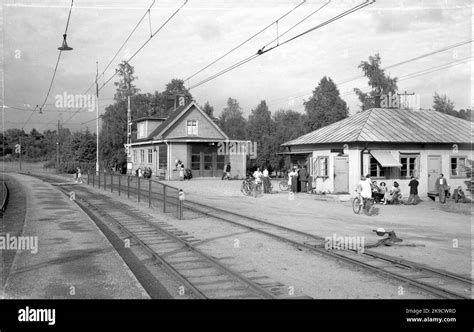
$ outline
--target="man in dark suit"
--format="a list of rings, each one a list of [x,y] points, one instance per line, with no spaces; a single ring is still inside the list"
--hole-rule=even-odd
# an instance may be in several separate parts
[[[436,184],[435,184],[437,192],[438,192],[439,196],[439,202],[443,204],[446,202],[446,191],[449,187],[447,183],[447,180],[445,179],[443,174],[440,174],[440,177],[436,179]]]
[[[307,192],[308,174],[306,167],[307,166],[303,166],[303,167],[299,172],[299,180],[301,183],[301,192]]]
[[[418,187],[419,183],[415,177],[413,176],[411,176],[411,180],[409,184],[410,190],[410,194],[407,202],[406,205],[416,205],[418,202]]]

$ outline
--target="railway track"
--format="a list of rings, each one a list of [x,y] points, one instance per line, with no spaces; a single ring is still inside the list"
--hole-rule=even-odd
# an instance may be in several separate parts
[[[189,294],[194,298],[203,299],[223,299],[227,298],[238,299],[273,299],[284,298],[283,285],[276,283],[261,283],[255,280],[266,279],[261,276],[247,276],[243,274],[254,271],[235,271],[215,258],[195,247],[192,243],[199,240],[194,239],[183,232],[164,222],[150,222],[151,217],[132,209],[124,210],[122,206],[106,196],[93,193],[77,186],[62,185],[59,187],[67,196],[72,189],[76,194],[75,202],[91,217],[105,219],[114,223],[126,234],[127,238],[131,239],[156,260],[165,271],[182,285],[182,289],[177,291]]]
[[[408,285],[439,298],[448,299],[472,299],[472,281],[469,277],[430,267],[422,264],[367,250],[360,253],[350,250],[325,250],[324,245],[324,238],[319,236],[279,225],[256,218],[214,207],[187,199],[184,204],[185,210],[212,218],[255,232],[292,245],[298,248],[303,248],[315,253],[338,260],[400,282],[403,286]],[[152,200],[162,200],[162,193],[152,192]],[[137,194],[137,188],[130,188],[132,194]],[[143,196],[146,190],[141,190]]]
[[[326,250],[324,246],[325,238],[275,224],[256,218],[187,200],[183,208],[250,230],[263,234],[283,242],[321,254],[371,271],[411,286],[440,298],[447,299],[472,299],[472,280],[468,277],[437,269],[421,264],[368,250],[359,253],[354,250]]]

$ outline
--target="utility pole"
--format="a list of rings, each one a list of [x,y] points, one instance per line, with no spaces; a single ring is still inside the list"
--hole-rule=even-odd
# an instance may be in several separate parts
[[[98,78],[98,61],[96,61],[96,114],[97,118],[96,129],[96,140],[97,138],[96,147],[96,174],[99,175],[99,97]]]
[[[19,151],[19,166],[20,172],[22,168],[21,167],[21,155],[22,149],[21,134],[19,137],[19,146],[20,144]]]
[[[403,109],[407,109],[409,108],[409,104],[407,100],[407,96],[414,95],[416,94],[414,93],[407,93],[407,91],[403,92],[405,93],[397,93],[400,98],[400,107]],[[403,95],[403,103],[402,100],[401,95],[402,97]]]
[[[56,150],[57,154],[56,167],[57,173],[59,173],[60,159],[59,152],[60,154],[60,122],[58,119],[58,126],[57,143],[56,141],[57,148]]]
[[[131,174],[131,168],[129,168],[129,164],[132,162],[131,157],[131,144],[132,126],[131,113],[130,98],[130,94],[128,97],[127,120],[127,146],[126,150],[127,154],[127,174]]]

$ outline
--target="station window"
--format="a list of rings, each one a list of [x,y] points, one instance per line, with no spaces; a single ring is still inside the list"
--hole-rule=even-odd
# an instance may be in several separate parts
[[[151,165],[152,161],[153,157],[152,158],[153,154],[153,150],[152,149],[148,149],[148,163],[150,163]]]
[[[225,156],[223,155],[217,155],[217,162],[216,166],[217,170],[222,170],[224,169],[225,161]]]
[[[465,177],[466,175],[466,159],[468,159],[464,156],[460,157],[451,157],[450,167],[451,171],[451,176],[458,177]]]
[[[140,152],[140,162],[143,163],[144,163],[145,159],[145,153],[144,149],[141,149]]]
[[[137,150],[133,150],[133,163],[137,163]]]
[[[324,157],[317,157],[316,162],[315,161],[316,166],[315,168],[317,172],[316,176],[317,175],[319,177],[328,177],[328,159],[330,159],[326,156],[322,156]]]
[[[166,169],[167,167],[167,160],[168,156],[167,151],[167,147],[165,146],[160,146],[158,147],[159,161],[159,168],[162,169]]]
[[[200,170],[200,154],[192,154],[191,163],[191,169],[194,170]]]
[[[196,120],[187,120],[187,135],[198,135],[198,121]]]
[[[400,169],[400,177],[409,177],[413,175],[419,174],[419,155],[400,154],[400,162],[402,165]]]
[[[370,157],[370,163],[369,168],[370,166],[369,172],[371,177],[386,177],[386,168],[381,166],[378,162],[374,157]]]

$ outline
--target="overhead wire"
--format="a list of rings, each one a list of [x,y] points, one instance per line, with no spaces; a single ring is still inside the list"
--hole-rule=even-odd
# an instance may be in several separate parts
[[[131,61],[144,47],[158,32],[162,30],[177,13],[188,3],[188,0],[185,0],[183,4],[176,10],[173,13],[159,28],[155,30],[145,42],[126,60],[124,61],[127,63]],[[114,71],[116,72],[108,78],[100,87],[101,88],[97,87],[97,92],[101,91],[118,73],[118,71]],[[74,112],[64,123],[65,123],[71,120],[77,113],[78,112]],[[88,89],[87,91],[95,85],[98,81],[98,79],[96,79],[91,85]],[[151,5],[145,14],[145,15],[141,18],[140,23],[148,12],[149,13],[151,7]],[[102,77],[104,78],[103,74]]]
[[[298,8],[303,5],[306,1],[307,0],[304,0],[293,8],[281,16],[277,19],[260,30],[256,33],[227,52],[199,70],[185,79],[185,81],[187,81],[194,77],[203,71],[216,63],[222,59],[247,43],[268,29],[276,23],[284,18],[293,12]]]
[[[270,48],[264,51],[265,46],[259,49],[257,53],[246,58],[214,74],[213,75],[202,80],[189,87],[188,90],[193,89],[210,81],[240,66],[266,53],[290,42],[306,34],[324,26],[342,18],[369,5],[373,4],[376,0],[366,0],[366,1],[349,9],[330,19],[293,37],[282,42],[277,45]]]
[[[471,43],[474,41],[473,39],[465,41],[456,43],[431,52],[420,55],[385,67],[381,68],[383,70],[394,68],[417,60],[446,51],[461,46]],[[276,102],[274,101],[285,100],[289,98],[297,98],[306,96],[311,94],[311,91],[297,94],[288,95],[284,97],[277,98],[269,102],[269,106],[273,105],[277,105],[282,102]],[[366,77],[363,75],[357,75],[334,83],[337,85],[340,85]]]
[[[51,79],[47,93],[45,98],[42,104],[39,108],[40,114],[42,110],[42,109],[46,103],[51,91],[54,82],[58,67],[62,52],[62,50],[59,50],[58,58],[57,59],[53,73],[52,79]],[[75,1],[71,0],[71,5],[69,10],[68,17],[66,25],[64,34],[66,35],[68,30],[72,10],[74,2]],[[31,113],[24,124],[23,125],[21,129],[23,130],[24,128],[28,123],[35,111],[39,107],[35,107],[35,108]]]

